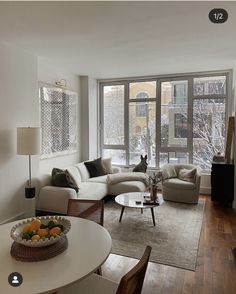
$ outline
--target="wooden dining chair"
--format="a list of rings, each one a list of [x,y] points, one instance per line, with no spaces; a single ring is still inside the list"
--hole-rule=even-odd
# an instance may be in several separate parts
[[[69,199],[68,203],[67,214],[68,216],[72,216],[79,217],[91,220],[103,226],[104,214],[104,204],[103,200],[97,200],[77,199]]]
[[[143,255],[138,263],[126,274],[122,277],[119,284],[116,283],[104,277],[94,274],[91,275],[81,281],[58,292],[58,294],[105,294],[103,293],[110,294],[141,294],[142,289],[146,271],[151,251],[152,248],[148,245],[145,250]]]
[[[104,201],[102,200],[98,200],[78,199],[69,199],[68,203],[67,214],[68,216],[72,216],[77,217],[88,219],[97,223],[103,226],[104,216]],[[102,275],[102,268],[100,267],[96,270],[96,274],[101,275]]]

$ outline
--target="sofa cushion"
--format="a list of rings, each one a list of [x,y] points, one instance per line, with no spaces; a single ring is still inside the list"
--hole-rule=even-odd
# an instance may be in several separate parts
[[[120,182],[131,181],[141,181],[145,183],[147,182],[147,177],[145,173],[139,172],[121,172],[123,173],[110,174],[107,176],[107,180],[108,184],[116,184]]]
[[[89,179],[85,182],[94,182],[107,184],[107,175],[102,175],[104,176],[94,177]]]
[[[114,195],[114,196],[118,195],[122,193],[133,192],[142,192],[146,191],[146,186],[144,182],[140,181],[125,181],[121,182],[114,184],[108,186],[108,194],[110,195]]]
[[[78,187],[79,187],[82,180],[81,177],[80,173],[77,167],[73,166],[70,166],[66,168],[70,174],[74,179]]]
[[[65,187],[74,189],[77,193],[79,190],[77,184],[74,179],[73,176],[71,176],[68,170],[62,170],[57,168],[53,168],[52,173],[52,185],[54,186],[61,187]]]
[[[173,178],[165,180],[162,184],[163,185],[168,188],[178,189],[189,190],[195,189],[196,187],[194,183],[181,180],[177,178]]]
[[[80,190],[78,194],[78,198],[83,199],[88,199],[99,200],[106,196],[108,193],[108,189],[107,184],[102,183],[88,182],[82,182],[80,186]]]
[[[113,173],[112,166],[112,162],[111,164],[112,159],[111,157],[109,158],[102,158],[102,162],[108,174],[109,174]]]
[[[107,174],[106,168],[104,166],[102,162],[101,157],[93,161],[89,161],[85,162],[84,163],[89,172],[91,178],[94,177],[102,176]]]
[[[84,166],[84,162],[79,163],[74,165],[77,169],[78,168],[79,171],[81,176],[82,181],[85,181],[89,179],[90,177],[89,173],[85,165]]]
[[[194,183],[196,178],[197,169],[196,168],[189,170],[190,169],[186,169],[182,168],[184,169],[180,169],[178,174],[178,178],[184,181],[190,182]]]

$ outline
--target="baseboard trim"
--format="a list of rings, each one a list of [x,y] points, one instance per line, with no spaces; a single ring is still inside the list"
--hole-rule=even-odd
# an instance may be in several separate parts
[[[1,222],[0,225],[4,224],[18,220],[23,219],[25,214],[25,212],[22,212],[16,215]]]
[[[236,210],[236,200],[234,200],[232,204],[232,208]]]
[[[211,188],[209,187],[200,187],[200,194],[204,194],[211,195]]]

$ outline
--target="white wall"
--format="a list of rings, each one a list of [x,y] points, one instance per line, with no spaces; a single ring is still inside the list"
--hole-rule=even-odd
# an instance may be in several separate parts
[[[40,58],[38,58],[30,53],[5,43],[0,43],[0,135],[0,223],[23,215],[25,209],[24,192],[25,184],[28,178],[28,156],[21,156],[16,154],[16,128],[24,126],[39,126],[39,109],[38,86],[38,81],[53,84],[62,78],[67,80],[67,84],[69,89],[79,92],[79,79],[77,75],[69,73],[62,69],[56,68],[46,63]],[[63,167],[80,161],[80,125],[78,126],[79,132],[78,136],[79,148],[78,152],[72,155],[64,156],[46,160],[40,160],[39,156],[32,156],[32,176],[37,177],[41,174],[47,172],[51,172],[52,166]],[[80,99],[78,100],[78,113],[80,119]]]
[[[68,89],[75,91],[79,94],[79,76],[71,73],[63,69],[54,66],[49,64],[42,59],[44,58],[38,57],[38,78],[39,82],[47,83],[50,84],[55,85],[55,82],[64,79],[67,81],[67,85]],[[63,168],[72,164],[76,163],[80,161],[81,153],[81,132],[80,119],[81,115],[80,108],[81,110],[80,99],[80,95],[78,95],[78,125],[79,123],[78,130],[78,152],[70,155],[54,157],[55,158],[40,160],[40,174],[47,173],[51,173],[52,168],[56,167]]]
[[[82,135],[81,139],[82,143],[81,150],[81,159],[82,161],[90,159],[94,159],[98,157],[98,104],[97,85],[97,80],[87,76],[80,76],[80,85],[81,107],[82,111],[81,116],[81,131]]]
[[[21,156],[16,154],[16,128],[23,126],[39,126],[38,100],[37,81],[37,58],[29,53],[18,49],[4,43],[0,43],[0,132],[0,223],[17,215],[24,211],[24,185],[28,178],[28,156]],[[38,175],[38,156],[32,156],[32,170],[33,176]]]

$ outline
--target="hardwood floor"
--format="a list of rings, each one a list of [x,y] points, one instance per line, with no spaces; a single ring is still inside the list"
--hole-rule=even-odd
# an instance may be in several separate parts
[[[201,196],[201,198],[206,200],[205,210],[199,246],[196,271],[195,272],[168,266],[150,262],[149,263],[143,288],[142,294],[177,293],[193,294],[205,293],[220,294],[224,293],[231,294],[236,294],[236,265],[231,250],[232,247],[236,247],[236,214],[234,210],[230,208],[211,203],[210,196]],[[106,262],[102,267],[103,275],[115,281],[119,282],[120,278],[136,264],[137,260],[132,258],[111,254]]]

